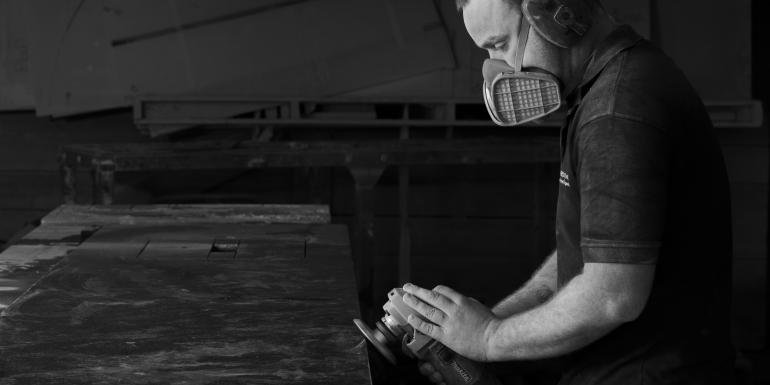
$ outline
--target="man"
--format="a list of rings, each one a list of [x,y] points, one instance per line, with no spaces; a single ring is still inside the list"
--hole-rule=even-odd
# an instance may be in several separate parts
[[[733,382],[733,358],[729,335],[729,302],[731,283],[731,226],[728,184],[722,156],[710,120],[697,94],[671,60],[627,26],[617,26],[597,0],[456,0],[469,35],[478,46],[488,51],[493,64],[510,70],[485,75],[486,87],[494,87],[496,76],[543,76],[545,88],[553,78],[569,111],[561,133],[561,167],[556,226],[557,249],[524,286],[491,309],[442,285],[430,291],[407,283],[405,301],[425,318],[411,318],[409,324],[468,358],[480,361],[504,361],[562,357],[566,364],[560,384],[728,384]],[[490,112],[497,123],[505,123],[505,112],[493,99],[499,94],[491,88],[484,92]],[[436,383],[443,380],[428,363],[420,369]]]

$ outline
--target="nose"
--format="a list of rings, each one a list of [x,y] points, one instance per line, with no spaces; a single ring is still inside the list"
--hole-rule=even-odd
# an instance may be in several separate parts
[[[491,59],[504,60],[504,55],[502,52],[494,50],[488,50],[489,58]]]
[[[490,60],[491,59],[495,59],[500,60],[504,62],[509,66],[513,67],[514,57],[513,53],[509,51],[505,52],[499,51],[488,50]]]

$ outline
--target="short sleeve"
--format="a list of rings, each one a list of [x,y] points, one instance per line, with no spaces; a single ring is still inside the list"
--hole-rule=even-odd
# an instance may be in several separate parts
[[[613,116],[606,116],[590,122],[579,129],[577,139],[577,171],[580,193],[580,223],[581,235],[580,244],[584,262],[644,264],[656,264],[665,226],[670,157],[670,145],[668,137],[664,131],[645,123]]]

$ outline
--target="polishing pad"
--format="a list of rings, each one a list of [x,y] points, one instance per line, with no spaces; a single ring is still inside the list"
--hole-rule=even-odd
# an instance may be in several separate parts
[[[365,337],[391,364],[396,365],[396,359],[394,355],[388,348],[385,344],[386,338],[380,330],[373,330],[368,327],[362,320],[358,319],[353,319],[354,323],[362,333]]]

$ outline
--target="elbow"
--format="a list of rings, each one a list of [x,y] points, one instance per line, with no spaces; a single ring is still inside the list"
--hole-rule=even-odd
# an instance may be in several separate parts
[[[603,318],[610,325],[618,325],[636,320],[642,315],[647,303],[652,287],[655,269],[655,265],[608,264],[592,263],[586,269],[586,280],[591,296],[595,299],[596,309],[599,318]]]
[[[646,305],[647,300],[646,296],[643,298],[634,298],[634,296],[618,296],[620,297],[609,299],[604,303],[604,311],[605,319],[611,324],[617,325],[633,321],[640,317]]]

